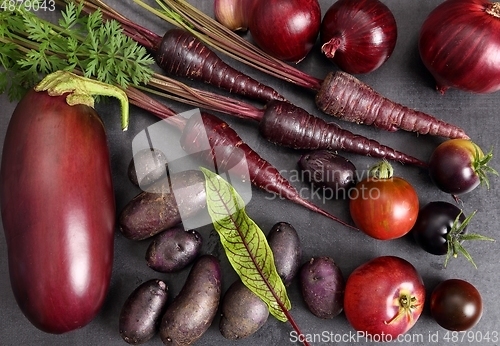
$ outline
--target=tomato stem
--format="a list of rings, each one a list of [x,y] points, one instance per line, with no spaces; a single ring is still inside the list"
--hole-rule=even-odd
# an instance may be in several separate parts
[[[477,266],[473,260],[472,257],[462,244],[466,240],[472,240],[495,241],[493,238],[486,237],[476,233],[465,234],[465,230],[470,221],[476,213],[476,210],[472,214],[467,217],[464,221],[460,223],[460,217],[462,214],[462,212],[456,217],[454,221],[451,229],[446,236],[446,240],[448,248],[444,264],[444,268],[446,268],[449,260],[452,256],[457,259],[459,253],[461,253],[477,270]]]
[[[370,176],[376,179],[391,179],[393,176],[393,168],[391,164],[386,160],[384,160],[373,166],[370,170]]]
[[[395,299],[395,306],[399,307],[397,314],[392,318],[388,321],[384,321],[385,324],[388,325],[406,316],[406,317],[410,322],[412,319],[412,311],[419,307],[419,303],[416,297],[412,295],[410,291],[406,290],[400,290],[399,297]]]
[[[57,71],[48,75],[34,88],[36,92],[47,91],[50,96],[59,96],[67,94],[66,99],[67,104],[71,106],[82,104],[94,108],[94,95],[116,97],[120,101],[121,107],[121,124],[124,131],[128,129],[129,116],[128,97],[124,90],[116,86],[91,79],[66,71]]]
[[[489,190],[489,183],[488,174],[498,175],[498,172],[493,168],[488,165],[493,157],[493,148],[488,153],[484,154],[480,148],[475,144],[474,145],[475,151],[472,163],[472,167],[474,171],[477,175],[479,179],[481,184],[486,186]]]

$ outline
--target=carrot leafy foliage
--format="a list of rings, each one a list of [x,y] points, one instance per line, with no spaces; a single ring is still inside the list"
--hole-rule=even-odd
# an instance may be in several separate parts
[[[41,74],[47,74],[60,70],[72,71],[81,70],[85,77],[95,78],[105,83],[116,85],[126,88],[129,84],[136,85],[147,83],[153,74],[150,65],[154,64],[154,60],[145,49],[124,34],[118,21],[103,21],[101,10],[88,15],[82,12],[83,5],[69,3],[61,13],[61,17],[56,25],[19,6],[12,10],[0,12],[0,75],[0,93],[8,90],[10,100],[20,99],[26,90],[38,82]]]

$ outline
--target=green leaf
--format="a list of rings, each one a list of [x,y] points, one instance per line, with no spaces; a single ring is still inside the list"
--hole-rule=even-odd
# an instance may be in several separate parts
[[[109,21],[103,19],[102,12],[98,10],[88,15],[83,12],[83,5],[70,2],[62,11],[56,25],[37,16],[37,13],[21,9],[8,13],[0,12],[0,20],[4,25],[0,25],[0,48],[7,46],[0,54],[1,62],[7,72],[0,74],[0,92],[8,90],[10,95],[20,95],[27,84],[29,86],[38,74],[46,75],[59,70],[80,70],[86,77],[95,78],[103,82],[127,88],[131,83],[135,86],[148,83],[154,72],[150,67],[155,62],[146,49],[125,35],[119,23],[113,20]],[[13,67],[11,61],[17,62]]]
[[[50,25],[42,21],[36,20],[34,16],[26,16],[25,23],[27,28],[26,32],[28,33],[28,38],[34,41],[39,42],[50,42],[51,38],[53,37],[53,33]]]
[[[268,305],[270,313],[279,320],[285,322],[289,319],[283,309],[290,310],[291,306],[285,287],[276,270],[272,251],[263,232],[245,212],[243,199],[232,186],[220,176],[206,169],[201,168],[206,180],[207,202],[208,211],[212,219],[215,228],[219,235],[229,261],[245,285]]]
[[[79,68],[80,60],[78,56],[77,52],[79,48],[79,42],[75,39],[71,37],[67,40],[68,50],[67,57],[69,66],[67,68],[68,71],[75,70],[73,69]]]
[[[15,33],[21,30],[25,30],[25,25],[23,16],[17,11],[16,12],[4,11],[0,11],[0,23],[3,23],[0,26],[0,37],[7,37],[12,38]]]
[[[17,51],[17,47],[15,44],[7,43],[5,44],[1,44],[0,47],[0,65],[7,71],[11,70],[15,68],[16,62],[23,56]]]
[[[9,83],[9,75],[8,71],[1,71],[0,74],[0,94],[4,92],[7,90]]]
[[[69,3],[68,3],[66,7],[61,13],[62,18],[59,20],[59,24],[62,28],[69,29],[75,22],[77,17],[76,13],[75,4],[71,2]]]

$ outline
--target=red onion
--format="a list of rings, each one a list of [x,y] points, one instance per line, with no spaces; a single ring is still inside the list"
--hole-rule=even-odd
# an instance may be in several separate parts
[[[321,23],[321,11],[320,6],[317,0],[256,0],[248,22],[249,30],[255,42],[263,51],[276,58],[284,61],[297,62],[301,60],[310,52],[316,41],[319,31]]]
[[[434,9],[425,20],[421,29],[419,41],[419,51],[424,64],[434,77],[437,84],[436,89],[443,93],[450,87],[478,93],[488,93],[500,90],[500,2],[491,2],[487,0],[447,0]]]
[[[368,73],[380,67],[390,56],[394,50],[397,39],[397,27],[395,18],[389,8],[378,0],[339,0],[328,9],[322,21],[320,35],[322,46],[321,51],[341,69],[352,74]]]

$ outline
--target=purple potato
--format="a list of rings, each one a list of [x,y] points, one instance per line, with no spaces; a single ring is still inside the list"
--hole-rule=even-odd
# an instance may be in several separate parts
[[[329,150],[316,150],[301,156],[298,165],[301,170],[304,180],[311,183],[325,192],[329,189],[332,196],[341,199],[346,198],[348,190],[354,186],[356,182],[356,175],[355,177],[356,168],[352,162],[345,158]]]
[[[163,316],[160,327],[160,336],[163,343],[167,345],[179,346],[182,345],[191,345],[201,337],[209,328],[217,312],[221,295],[221,271],[220,264],[217,258],[211,255],[202,255],[195,262],[182,289],[167,308]]]
[[[173,227],[157,235],[148,248],[146,254],[146,260],[149,267],[156,271],[167,273],[178,271],[184,268],[193,262],[200,253],[202,245],[202,238],[199,232],[195,230],[186,230],[182,227]]]
[[[134,240],[141,240],[149,238],[165,230],[177,225],[181,222],[181,213],[179,207],[184,211],[183,216],[188,217],[197,213],[206,208],[205,180],[202,172],[195,170],[187,170],[167,176],[149,187],[147,191],[142,192],[132,199],[124,208],[121,212],[118,220],[119,228],[122,233],[126,238]],[[176,200],[176,196],[172,190],[172,186],[184,188],[181,199]]]
[[[300,283],[302,296],[307,306],[312,313],[319,318],[328,319],[332,318],[340,314],[343,309],[343,299],[345,287],[345,281],[340,269],[331,257],[313,257],[302,266],[300,273]]]
[[[268,243],[273,252],[275,264],[278,273],[282,279],[283,283],[288,287],[297,273],[299,269],[302,258],[302,250],[299,237],[295,229],[291,224],[284,222],[277,222],[272,228],[267,237]]]
[[[137,152],[132,159],[128,167],[128,176],[131,182],[139,187],[144,188],[159,180],[168,174],[168,165],[166,156],[162,151],[152,148],[144,149]]]
[[[125,341],[130,344],[142,344],[149,340],[157,333],[160,321],[167,302],[168,290],[166,283],[157,279],[153,279],[145,282],[135,289],[127,299],[124,304],[119,317],[119,328],[120,334]]]
[[[224,295],[221,304],[221,318],[219,324],[219,329],[224,338],[233,340],[245,338],[251,335],[261,328],[267,321],[269,314],[269,309],[262,299],[254,293],[238,279],[229,288]]]

